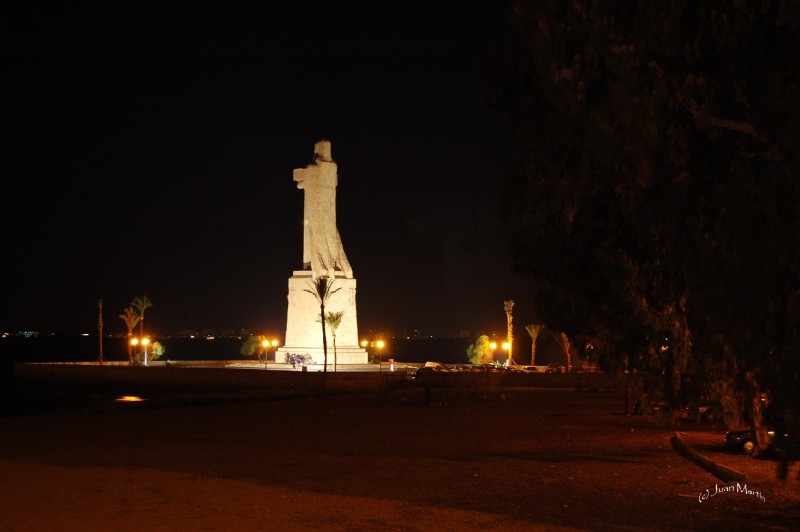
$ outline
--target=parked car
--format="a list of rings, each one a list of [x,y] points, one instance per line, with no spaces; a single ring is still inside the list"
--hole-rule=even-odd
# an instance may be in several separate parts
[[[440,365],[438,366],[424,366],[418,369],[414,373],[413,378],[416,379],[423,378],[427,375],[439,374],[443,373],[447,373],[448,371],[445,367]]]
[[[545,372],[548,373],[564,373],[564,367],[558,363],[551,363],[546,366]]]
[[[476,365],[468,364],[454,364],[450,365],[448,369],[455,372],[468,372],[477,371]]]
[[[749,429],[744,430],[728,431],[724,436],[724,444],[730,449],[737,452],[744,452],[752,455],[756,447],[756,439],[754,433]]]

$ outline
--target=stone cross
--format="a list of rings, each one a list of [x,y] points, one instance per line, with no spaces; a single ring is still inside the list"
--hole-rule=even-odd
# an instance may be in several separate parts
[[[353,272],[345,254],[336,223],[336,187],[338,183],[337,164],[332,160],[330,140],[321,140],[315,144],[313,161],[310,165],[293,171],[293,180],[297,183],[297,187],[304,190],[304,228],[303,257],[304,269],[311,269],[314,278],[324,276],[334,279],[336,270],[343,273],[346,278],[353,278]]]

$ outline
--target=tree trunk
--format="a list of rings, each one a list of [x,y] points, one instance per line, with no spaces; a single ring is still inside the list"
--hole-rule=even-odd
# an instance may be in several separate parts
[[[325,325],[325,308],[324,304],[321,304],[321,316],[322,336],[323,342],[324,364],[323,373],[327,373],[327,345]]]
[[[99,311],[98,324],[99,349],[99,356],[98,360],[101,365],[104,363],[103,342],[103,326],[102,303],[102,299],[99,299],[98,302]]]
[[[567,334],[562,332],[560,336],[561,338],[562,348],[565,354],[565,361],[566,365],[565,372],[570,374],[571,364],[571,353],[570,355],[571,343]]]
[[[756,439],[757,444],[753,454],[756,455],[766,450],[769,443],[767,432],[767,428],[764,423],[764,413],[763,404],[761,398],[761,389],[751,371],[747,373],[745,377],[751,396],[751,408],[752,412],[751,421],[751,429]]]
[[[132,339],[132,330],[129,330],[127,338],[127,344],[129,361],[129,365],[133,367],[133,357],[131,341]]]

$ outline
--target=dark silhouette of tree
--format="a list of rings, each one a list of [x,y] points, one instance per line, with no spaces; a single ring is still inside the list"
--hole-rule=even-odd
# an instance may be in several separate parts
[[[102,299],[98,299],[98,323],[97,327],[98,331],[99,346],[99,352],[98,361],[101,366],[104,362],[103,343],[103,322],[102,303]]]
[[[337,371],[337,360],[336,341],[337,331],[340,325],[344,315],[344,311],[334,312],[330,311],[325,314],[325,323],[331,331],[333,340],[334,356],[334,371]]]
[[[323,373],[327,373],[327,346],[325,312],[325,306],[330,296],[339,291],[341,288],[331,289],[335,280],[324,276],[315,278],[311,282],[311,288],[305,290],[316,298],[320,305],[320,315],[319,320],[321,324],[323,345],[324,360]]]
[[[140,320],[132,306],[124,309],[122,314],[118,317],[125,323],[127,330],[127,344],[129,360],[129,364],[133,366],[133,357],[131,341],[132,337],[132,332]]]
[[[531,350],[531,366],[535,366],[536,348],[536,344],[539,334],[544,327],[544,324],[530,324],[526,326],[526,330],[530,336],[532,341]]]
[[[657,1],[517,0],[509,7],[510,42],[495,64],[489,99],[506,113],[518,156],[510,173],[507,205],[515,267],[540,281],[537,306],[545,324],[593,346],[601,365],[657,372],[662,376],[660,390],[667,404],[675,408],[707,391],[736,398],[730,409],[745,409],[762,437],[762,392],[769,391],[783,423],[800,430],[800,364],[797,356],[800,320],[800,278],[797,241],[800,234],[798,162],[800,117],[800,6],[790,1],[721,3]]]
[[[131,305],[136,311],[139,317],[140,337],[144,337],[143,327],[144,323],[144,319],[145,311],[153,306],[152,303],[146,295],[141,297],[137,297],[132,301]]]

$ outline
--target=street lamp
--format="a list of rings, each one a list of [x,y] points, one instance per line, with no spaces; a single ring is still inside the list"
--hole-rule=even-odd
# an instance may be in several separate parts
[[[368,340],[362,340],[360,343],[361,347],[366,351],[369,357],[370,351],[369,347],[373,348],[373,354],[377,353],[379,361],[379,372],[382,371],[382,355],[381,350],[385,345],[383,340],[372,341]]]
[[[497,344],[495,341],[491,341],[489,345],[492,353],[492,360],[493,364],[495,362],[494,357],[495,350],[497,349]]]
[[[270,340],[264,339],[261,343],[264,353],[264,369],[267,370],[267,362],[269,350],[270,346],[276,350],[279,343],[277,339]]]
[[[510,365],[510,359],[509,355],[510,343],[508,342],[503,342],[502,345],[502,349],[506,351],[507,355],[507,357],[504,365],[507,367],[511,366]]]
[[[147,365],[147,346],[150,341],[147,337],[141,339],[133,337],[130,341],[131,346],[136,346],[141,344],[143,351],[143,362],[146,367]]]
[[[383,371],[382,370],[382,357],[381,350],[384,346],[384,342],[382,340],[378,340],[375,344],[377,348],[379,357],[379,372]]]
[[[142,338],[141,343],[143,347],[144,365],[147,366],[148,364],[147,350],[147,346],[150,342],[149,338],[145,337],[146,338]]]
[[[268,349],[270,345],[270,343],[268,340],[264,339],[261,343],[263,349],[264,363],[264,368],[266,371],[267,367]]]

